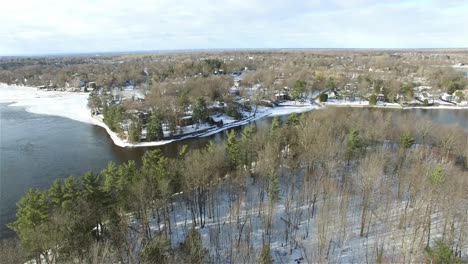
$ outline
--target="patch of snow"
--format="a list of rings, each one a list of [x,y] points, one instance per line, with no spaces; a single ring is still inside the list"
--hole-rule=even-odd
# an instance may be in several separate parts
[[[15,106],[24,107],[27,112],[46,115],[59,116],[86,123],[93,123],[90,115],[90,111],[87,106],[87,100],[90,93],[72,92],[43,91],[34,87],[6,85],[2,83],[0,86],[0,103],[11,103],[10,106]]]

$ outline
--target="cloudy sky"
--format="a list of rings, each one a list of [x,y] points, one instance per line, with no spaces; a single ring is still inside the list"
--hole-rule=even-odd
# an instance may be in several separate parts
[[[5,0],[0,6],[0,55],[42,54],[109,51],[125,51],[232,48],[423,48],[446,47],[468,47],[468,0],[312,0],[308,1],[292,0],[147,0]]]

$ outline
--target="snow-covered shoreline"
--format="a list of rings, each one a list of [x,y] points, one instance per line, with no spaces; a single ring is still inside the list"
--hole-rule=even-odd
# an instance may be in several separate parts
[[[88,93],[76,92],[44,91],[34,87],[22,86],[14,86],[0,83],[0,103],[7,103],[11,106],[23,107],[26,111],[32,113],[64,117],[81,122],[93,124],[87,104]]]
[[[23,107],[26,111],[31,113],[64,117],[81,122],[99,126],[105,129],[115,145],[122,147],[144,147],[159,146],[182,140],[203,137],[207,137],[228,129],[241,126],[262,118],[269,116],[276,116],[287,115],[293,112],[307,112],[318,108],[317,106],[308,104],[301,104],[284,106],[273,108],[264,108],[260,107],[258,112],[254,115],[244,119],[227,124],[222,127],[210,129],[205,132],[186,136],[176,139],[148,142],[142,142],[134,144],[127,142],[121,138],[104,123],[91,115],[90,111],[87,106],[87,99],[90,93],[74,92],[43,91],[33,87],[9,85],[0,82],[0,103],[7,103],[11,106],[16,106]]]
[[[202,133],[196,133],[176,139],[148,142],[142,142],[134,144],[127,142],[119,137],[115,132],[111,131],[107,125],[92,116],[87,106],[87,99],[90,93],[73,92],[43,91],[33,87],[8,85],[0,82],[0,103],[11,103],[8,105],[23,107],[28,112],[32,113],[64,117],[81,122],[99,126],[106,130],[115,145],[122,147],[144,147],[159,146],[178,141],[195,138],[207,137],[228,129],[245,125],[251,122],[270,116],[277,116],[288,115],[294,112],[299,113],[307,112],[326,107],[355,107],[362,108],[371,107],[375,108],[412,109],[442,109],[457,110],[468,109],[468,107],[441,105],[439,106],[415,107],[403,107],[397,104],[385,104],[373,106],[364,103],[342,102],[330,102],[317,105],[308,103],[284,103],[277,107],[272,108],[264,107],[259,107],[257,113],[241,120],[225,124],[224,126],[210,129]]]
[[[266,108],[260,109],[257,113],[246,118],[241,120],[226,124],[224,126],[220,127],[213,128],[201,133],[196,133],[193,135],[189,135],[176,139],[164,140],[160,141],[144,142],[136,143],[134,144],[123,140],[105,124],[101,121],[96,118],[92,118],[93,120],[93,124],[103,127],[107,132],[113,141],[115,145],[122,147],[144,147],[159,146],[167,144],[174,142],[179,141],[196,138],[201,138],[211,136],[225,130],[245,125],[265,117],[272,116],[276,116],[287,115],[294,112],[299,113],[306,112],[310,111],[314,109],[318,109],[318,107],[313,105],[308,105],[304,106],[290,107],[288,106],[272,108]]]
[[[363,108],[367,108],[398,109],[405,109],[403,110],[412,109],[435,109],[458,110],[468,110],[468,105],[463,106],[457,105],[449,105],[449,104],[434,106],[402,106],[401,104],[393,103],[378,102],[377,105],[369,105],[368,101],[354,102],[348,102],[332,100],[331,101],[325,102],[320,104],[325,107],[348,107]]]

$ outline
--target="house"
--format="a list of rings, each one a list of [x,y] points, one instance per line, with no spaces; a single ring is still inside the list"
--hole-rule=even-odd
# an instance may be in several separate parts
[[[445,93],[441,95],[441,99],[445,101],[449,101],[450,102],[454,100],[454,96],[451,95],[447,93]]]
[[[386,96],[383,94],[378,94],[376,97],[377,101],[382,101],[382,102],[386,100]]]
[[[138,113],[138,119],[142,125],[146,125],[148,122],[150,115],[149,113],[140,111]]]
[[[275,94],[275,100],[277,101],[281,101],[290,100],[291,98],[287,92],[280,92]]]
[[[434,98],[430,93],[426,92],[423,92],[419,94],[419,98],[422,100],[426,100],[424,99],[430,100]]]
[[[337,99],[339,97],[339,93],[335,90],[333,91],[329,91],[327,92],[328,96],[328,99]]]
[[[84,91],[85,92],[90,92],[95,90],[97,86],[96,87],[96,82],[88,82],[85,84]]]
[[[192,116],[186,116],[179,118],[177,121],[177,125],[182,127],[185,126],[189,126],[194,124]]]

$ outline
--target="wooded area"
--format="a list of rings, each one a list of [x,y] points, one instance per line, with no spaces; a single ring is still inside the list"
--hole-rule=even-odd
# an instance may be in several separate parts
[[[18,220],[10,225],[17,233],[20,246],[2,246],[3,259],[12,263],[33,259],[41,263],[220,263],[327,262],[406,263],[418,262],[437,263],[460,263],[468,258],[468,196],[468,134],[460,128],[440,126],[406,112],[353,109],[327,109],[301,115],[291,114],[283,124],[279,118],[275,118],[270,129],[258,129],[254,126],[247,126],[239,133],[229,132],[225,143],[212,143],[201,149],[180,148],[178,157],[168,159],[158,150],[147,151],[139,166],[135,161],[122,164],[111,163],[101,171],[56,181],[48,190],[30,190],[18,204]]]

